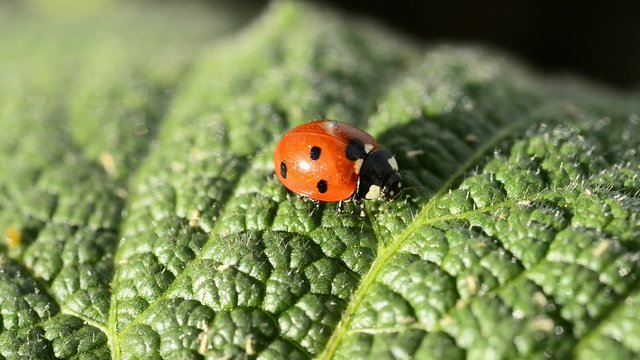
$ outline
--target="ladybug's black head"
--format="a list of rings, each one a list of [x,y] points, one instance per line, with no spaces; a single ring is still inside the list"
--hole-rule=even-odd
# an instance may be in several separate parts
[[[385,149],[380,148],[376,148],[366,155],[360,168],[358,184],[354,198],[358,200],[363,199],[371,200],[380,199],[391,199],[398,195],[402,186],[401,182],[402,178],[398,171],[398,166],[395,158],[392,153]]]

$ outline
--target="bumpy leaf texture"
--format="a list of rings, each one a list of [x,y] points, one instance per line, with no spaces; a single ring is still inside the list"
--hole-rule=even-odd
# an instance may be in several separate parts
[[[120,4],[69,19],[8,4],[0,4],[0,40],[0,231],[0,358],[198,359],[202,358],[325,359],[585,358],[637,358],[640,354],[640,136],[640,95],[610,93],[580,82],[543,79],[488,49],[446,46],[426,48],[381,31],[375,25],[347,19],[326,10],[280,2],[252,18],[253,10],[232,8],[223,3],[210,7],[162,4],[148,7]],[[273,147],[286,129],[314,118],[338,119],[367,129],[396,154],[407,189],[394,203],[368,202],[364,220],[352,203],[339,215],[334,204],[313,204],[287,192],[274,177],[271,162]]]

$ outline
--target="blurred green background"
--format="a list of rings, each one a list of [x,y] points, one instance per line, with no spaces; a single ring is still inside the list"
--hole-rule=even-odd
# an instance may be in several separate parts
[[[623,1],[594,4],[590,5],[584,2],[520,1],[496,0],[485,2],[457,0],[453,1],[437,1],[399,0],[395,1],[335,0],[314,0],[310,2],[327,4],[349,14],[374,19],[400,32],[425,42],[471,42],[489,45],[513,54],[531,64],[534,68],[556,74],[578,74],[617,88],[637,88],[640,83],[640,28],[638,21],[640,1]],[[99,12],[109,0],[27,0],[23,2],[9,1],[5,3],[63,17],[72,17],[92,12]],[[233,2],[227,1],[230,7],[244,9],[246,14],[252,13],[256,14],[270,1],[264,0],[239,0]],[[194,1],[173,2],[185,7],[204,6],[221,1],[203,0],[199,5]],[[144,6],[153,6],[173,1],[158,1]]]

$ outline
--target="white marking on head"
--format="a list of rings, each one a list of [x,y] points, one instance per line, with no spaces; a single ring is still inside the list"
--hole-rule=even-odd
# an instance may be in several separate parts
[[[381,190],[380,186],[376,185],[371,185],[366,195],[365,196],[366,199],[371,200],[379,199],[381,194]]]
[[[388,163],[389,163],[393,170],[398,171],[399,169],[396,159],[392,155],[392,157],[388,159]]]
[[[358,174],[360,173],[361,167],[363,163],[363,159],[357,159],[354,164],[355,173]]]
[[[403,187],[402,186],[401,182],[398,182],[397,187],[399,188]]]
[[[364,147],[366,153],[372,152],[370,151],[373,150],[374,146],[375,145],[369,144],[365,144]]]
[[[394,196],[395,192],[392,190],[388,193],[392,196]]]

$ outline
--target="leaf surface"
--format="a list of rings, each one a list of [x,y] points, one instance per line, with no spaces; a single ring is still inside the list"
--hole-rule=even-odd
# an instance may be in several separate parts
[[[313,7],[282,2],[274,4],[244,27],[253,12],[217,5],[217,11],[189,7],[178,13],[170,4],[151,9],[120,5],[103,13],[104,22],[83,20],[88,33],[45,16],[52,33],[42,33],[42,15],[1,5],[21,18],[24,37],[1,35],[10,41],[0,52],[0,68],[16,70],[0,76],[0,113],[0,225],[5,237],[0,249],[0,355],[4,358],[299,358],[553,358],[637,357],[640,352],[638,266],[640,244],[639,103],[637,94],[612,94],[581,82],[547,80],[494,52],[480,48],[443,46],[426,49],[368,24]],[[367,202],[364,219],[353,203],[340,215],[333,204],[313,204],[287,192],[274,176],[271,161],[274,145],[286,129],[314,118],[338,119],[366,129],[396,154],[406,191],[392,203]],[[22,62],[14,57],[37,38],[44,46]],[[113,36],[113,24],[130,25]]]

